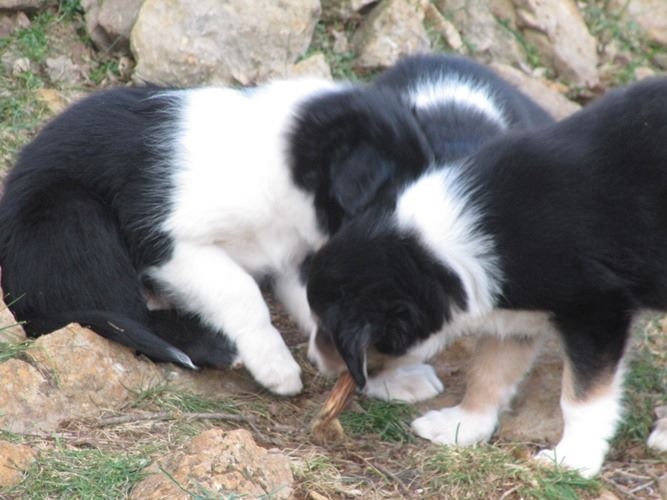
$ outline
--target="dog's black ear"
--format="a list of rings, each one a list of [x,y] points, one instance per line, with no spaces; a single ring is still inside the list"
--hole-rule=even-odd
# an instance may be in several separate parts
[[[360,389],[362,389],[366,386],[367,376],[367,349],[370,343],[371,338],[370,325],[365,325],[364,327],[348,332],[344,335],[335,335],[334,340],[339,353],[345,362],[351,375]]]
[[[394,161],[382,154],[377,148],[370,144],[362,142],[358,144],[342,158],[333,160],[331,166],[331,195],[338,203],[347,216],[353,216],[358,214],[371,203],[384,184],[395,175],[395,165]]]

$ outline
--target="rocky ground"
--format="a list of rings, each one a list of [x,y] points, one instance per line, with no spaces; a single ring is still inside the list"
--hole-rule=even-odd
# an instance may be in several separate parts
[[[415,438],[408,429],[410,419],[423,410],[455,404],[463,391],[462,381],[470,346],[462,341],[435,361],[447,388],[441,398],[414,406],[357,399],[341,419],[347,436],[343,442],[318,445],[309,438],[308,425],[332,384],[316,374],[305,358],[305,341],[276,306],[273,321],[284,334],[305,372],[305,393],[282,400],[262,391],[243,371],[203,370],[195,373],[169,365],[157,365],[74,325],[30,342],[0,304],[0,498],[240,498],[351,498],[667,498],[667,456],[651,453],[644,445],[657,407],[667,404],[667,320],[650,316],[638,326],[628,385],[627,415],[599,481],[586,481],[566,471],[538,467],[528,458],[538,447],[557,441],[561,427],[558,406],[560,359],[555,340],[532,372],[491,445],[459,450],[433,446]],[[406,53],[429,50],[444,50],[469,55],[486,63],[544,105],[556,117],[566,116],[608,88],[666,71],[667,65],[667,3],[662,0],[491,0],[293,0],[278,2],[255,0],[173,0],[0,0],[0,176],[11,164],[15,154],[45,120],[82,95],[101,87],[149,82],[180,86],[206,84],[249,85],[272,77],[311,74],[365,80]]]

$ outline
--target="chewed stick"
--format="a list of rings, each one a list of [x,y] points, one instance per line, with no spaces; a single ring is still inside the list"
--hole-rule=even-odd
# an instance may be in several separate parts
[[[315,442],[322,444],[328,442],[339,441],[345,436],[340,422],[337,418],[351,400],[357,385],[349,372],[344,372],[340,377],[332,389],[331,393],[318,413],[313,420],[310,428],[311,436]]]

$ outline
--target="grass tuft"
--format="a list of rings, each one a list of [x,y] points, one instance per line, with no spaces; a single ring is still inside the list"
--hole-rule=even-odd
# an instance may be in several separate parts
[[[60,448],[42,453],[28,471],[23,482],[7,491],[7,495],[30,498],[126,498],[131,488],[145,476],[143,469],[149,464],[150,460],[140,455],[118,452],[111,452],[94,449],[69,449]]]
[[[373,399],[367,399],[360,403],[361,411],[348,411],[341,414],[340,419],[341,423],[347,432],[356,436],[376,434],[380,440],[389,442],[412,443],[416,441],[409,424],[416,412],[415,408],[405,403],[380,401]]]
[[[534,462],[523,462],[515,457],[512,450],[496,446],[483,445],[471,447],[444,447],[423,463],[424,474],[430,476],[429,491],[446,492],[453,498],[495,498],[499,492],[513,491],[518,498],[531,498],[549,500],[578,499],[584,494],[593,494],[599,492],[600,484],[597,480],[585,479],[576,472],[558,467],[542,466]]]
[[[176,389],[167,385],[160,385],[152,388],[136,392],[134,393],[135,398],[130,407],[153,410],[202,413],[209,412],[217,412],[240,413],[239,402],[230,399],[220,400],[204,398],[195,394],[189,392]]]
[[[0,363],[15,358],[19,356],[27,350],[30,345],[31,345],[32,341],[28,340],[23,342],[15,343],[8,343],[0,342]],[[3,328],[0,328],[0,332]]]

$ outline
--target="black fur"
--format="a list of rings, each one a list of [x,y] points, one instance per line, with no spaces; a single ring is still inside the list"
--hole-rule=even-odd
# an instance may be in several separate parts
[[[533,101],[497,75],[487,67],[467,58],[452,55],[434,54],[425,54],[406,57],[377,78],[375,85],[382,88],[387,88],[399,93],[411,109],[435,156],[435,162],[439,164],[447,164],[463,158],[477,151],[480,146],[503,131],[498,122],[481,112],[456,101],[424,109],[415,106],[411,102],[410,96],[420,85],[431,82],[459,82],[469,87],[485,89],[491,93],[503,112],[508,128],[515,130],[531,130],[554,122],[551,116]]]

